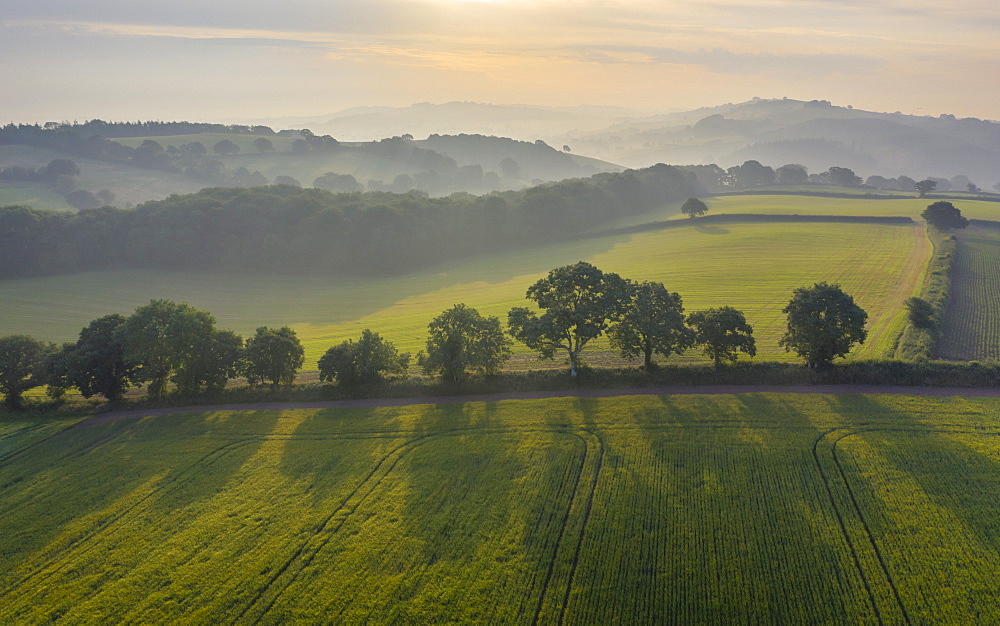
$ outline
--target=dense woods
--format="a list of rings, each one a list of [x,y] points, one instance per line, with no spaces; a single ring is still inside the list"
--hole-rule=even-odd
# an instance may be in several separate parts
[[[562,239],[613,218],[640,213],[693,194],[692,183],[678,170],[665,164],[644,169],[563,181],[518,191],[476,196],[458,194],[436,199],[419,192],[400,194],[384,192],[334,194],[324,190],[279,186],[248,188],[208,188],[194,194],[176,195],[129,210],[102,208],[70,213],[41,211],[22,206],[0,207],[0,278],[119,267],[183,268],[370,273],[397,271],[429,262],[522,244]]]

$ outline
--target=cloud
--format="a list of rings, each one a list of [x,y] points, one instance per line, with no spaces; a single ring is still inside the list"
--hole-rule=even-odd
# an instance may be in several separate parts
[[[601,63],[660,63],[702,66],[716,73],[727,74],[785,74],[820,75],[836,73],[871,73],[881,68],[884,62],[872,56],[859,54],[795,54],[739,53],[719,48],[708,50],[689,51],[658,47],[630,46],[579,47],[574,50],[577,58],[583,61]]]

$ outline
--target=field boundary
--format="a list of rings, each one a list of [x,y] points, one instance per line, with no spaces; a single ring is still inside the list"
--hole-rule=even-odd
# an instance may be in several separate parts
[[[625,227],[603,230],[577,235],[573,239],[590,239],[633,234],[679,227],[726,223],[732,224],[743,223],[831,223],[900,225],[913,224],[914,220],[907,216],[858,216],[791,214],[721,213],[699,217],[656,221]]]

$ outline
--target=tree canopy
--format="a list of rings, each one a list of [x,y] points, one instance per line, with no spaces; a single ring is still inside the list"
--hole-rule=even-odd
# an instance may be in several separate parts
[[[756,348],[753,336],[753,328],[747,323],[743,313],[733,307],[725,306],[692,313],[688,318],[688,322],[695,330],[695,344],[702,346],[705,354],[712,359],[716,368],[720,368],[724,360],[735,364],[740,351],[751,357],[756,356]]]
[[[286,325],[276,330],[263,326],[257,328],[254,336],[247,340],[243,355],[243,372],[250,384],[255,385],[270,382],[273,388],[281,386],[290,386],[294,381],[296,373],[304,364],[304,350],[294,330]]]
[[[681,212],[688,216],[690,218],[698,217],[706,214],[709,210],[708,206],[701,200],[697,198],[689,198],[681,205]]]
[[[80,333],[76,344],[67,344],[52,372],[65,387],[76,387],[86,399],[100,393],[112,402],[119,400],[130,386],[141,381],[139,362],[126,360],[122,329],[127,319],[120,314],[110,314],[91,321]]]
[[[25,335],[10,335],[0,338],[0,389],[5,395],[5,402],[13,409],[21,409],[23,392],[46,383],[45,375],[44,361],[47,354],[55,349],[54,345],[47,344]]]
[[[868,335],[865,326],[868,316],[866,312],[854,302],[853,298],[838,286],[821,282],[809,287],[797,288],[783,311],[787,316],[787,330],[778,343],[788,351],[794,351],[806,360],[809,367],[818,367],[830,364],[834,358],[846,356],[855,343],[863,343]]]
[[[461,382],[469,369],[483,375],[496,374],[511,354],[511,339],[504,334],[500,321],[497,317],[484,317],[475,309],[462,304],[457,304],[434,318],[428,326],[427,353],[420,363],[426,374],[436,373],[453,382]]]
[[[924,198],[928,193],[932,191],[936,188],[938,184],[936,181],[930,179],[926,179],[915,183],[915,187],[918,192],[920,198]]]
[[[921,213],[921,217],[929,223],[940,230],[963,229],[967,227],[969,222],[968,219],[961,215],[961,211],[950,202],[944,201],[938,201],[931,204]]]
[[[628,280],[629,303],[620,320],[609,329],[611,346],[618,349],[623,358],[631,359],[641,355],[644,359],[644,369],[649,370],[654,367],[653,354],[660,354],[667,357],[673,354],[679,354],[694,344],[695,333],[686,326],[681,297],[676,292],[670,293],[662,283],[652,282],[636,283]]]
[[[190,370],[201,353],[203,345],[209,344],[214,327],[215,319],[209,312],[196,309],[185,303],[177,303],[167,300],[153,300],[148,304],[140,307],[118,328],[118,335],[122,343],[124,360],[140,365],[139,376],[141,380],[149,382],[149,394],[160,397],[166,390],[166,385],[172,374],[182,391],[197,391],[196,378]]]
[[[381,380],[386,373],[405,373],[410,357],[409,353],[400,354],[393,344],[381,337],[378,333],[368,329],[364,329],[358,341],[348,340],[330,348],[320,359],[318,364],[321,381],[337,382],[342,385],[353,385],[363,383],[372,383]]]
[[[570,361],[571,375],[576,377],[579,355],[588,342],[602,334],[610,322],[622,314],[628,302],[628,291],[626,282],[616,274],[603,272],[589,263],[580,262],[551,270],[546,278],[541,279],[528,289],[526,297],[536,303],[543,311],[542,315],[523,307],[516,307],[508,313],[508,323],[512,336],[532,349],[539,351],[543,358],[552,358],[557,350],[565,350]]]

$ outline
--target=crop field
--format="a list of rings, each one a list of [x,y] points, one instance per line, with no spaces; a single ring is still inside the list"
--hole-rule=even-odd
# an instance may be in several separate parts
[[[7,623],[173,622],[272,623],[288,622],[691,623],[995,623],[1000,617],[1000,399],[756,393],[540,400],[377,408],[197,413],[99,424],[61,431],[0,463],[0,621]]]
[[[1000,255],[1000,230],[980,228],[971,228],[957,233],[957,246],[950,291],[950,297],[942,330],[942,336],[936,346],[936,357],[953,360],[979,360],[1000,358]]]
[[[305,275],[289,277],[252,274],[180,273],[145,271],[115,271],[0,281],[0,326],[8,333],[24,333],[49,341],[71,341],[88,321],[111,312],[128,313],[153,298],[167,298],[213,312],[220,326],[248,335],[259,325],[294,327],[306,346],[306,370],[311,370],[326,349],[371,327],[404,350],[415,352],[423,347],[428,322],[443,310],[460,301],[505,321],[510,307],[529,304],[524,298],[525,289],[552,268],[584,260],[633,280],[658,280],[682,295],[687,312],[726,304],[744,310],[755,331],[759,359],[793,360],[777,343],[785,325],[782,310],[794,288],[824,281],[839,283],[869,312],[870,340],[856,351],[855,357],[876,357],[891,349],[904,323],[903,301],[916,292],[931,249],[920,226],[892,225],[770,223],[676,228],[634,235],[586,239],[450,263],[413,274],[367,280]],[[599,341],[585,352],[595,362],[615,362],[605,342]],[[700,352],[694,350],[678,360],[701,361]],[[527,360],[529,353],[522,346],[519,354]],[[539,362],[532,359],[522,362],[533,367]]]

